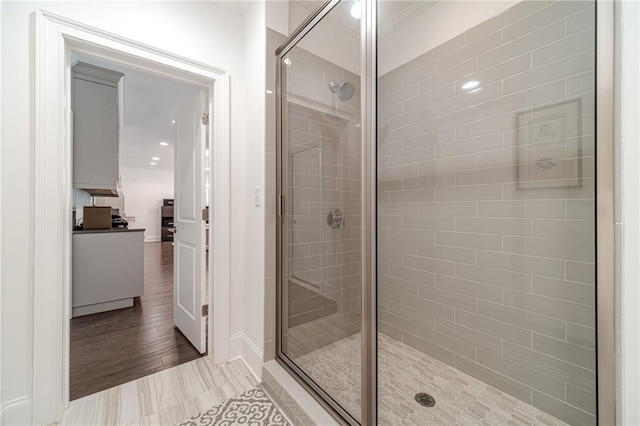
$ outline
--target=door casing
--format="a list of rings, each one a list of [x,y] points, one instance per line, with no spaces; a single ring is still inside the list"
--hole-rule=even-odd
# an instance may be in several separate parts
[[[71,214],[72,154],[70,101],[71,51],[81,52],[146,72],[205,87],[208,91],[209,113],[213,118],[208,137],[212,153],[213,180],[210,195],[214,211],[211,232],[216,231],[208,257],[212,270],[209,280],[209,304],[212,308],[209,317],[209,357],[216,363],[230,361],[229,279],[230,272],[230,79],[227,71],[109,33],[42,10],[35,12],[35,101],[34,258],[33,391],[32,424],[50,424],[60,420],[69,402],[69,368],[71,269]]]

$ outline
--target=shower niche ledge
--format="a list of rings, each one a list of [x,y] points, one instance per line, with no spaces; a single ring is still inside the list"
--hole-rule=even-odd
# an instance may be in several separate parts
[[[336,118],[340,118],[349,121],[358,121],[359,117],[356,112],[352,107],[338,103],[333,105],[320,101],[313,100],[302,96],[289,94],[286,98],[289,103],[307,108],[317,112],[329,114]]]

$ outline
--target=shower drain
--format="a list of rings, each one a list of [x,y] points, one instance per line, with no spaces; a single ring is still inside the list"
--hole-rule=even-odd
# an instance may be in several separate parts
[[[416,402],[422,406],[428,407],[432,407],[434,406],[436,402],[434,398],[430,395],[426,393],[416,393],[415,398]]]

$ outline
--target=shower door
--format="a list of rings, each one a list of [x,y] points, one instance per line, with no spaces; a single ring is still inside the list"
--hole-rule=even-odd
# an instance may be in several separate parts
[[[353,18],[346,2],[333,2],[325,9],[328,13],[308,26],[306,32],[279,53],[279,111],[280,115],[279,184],[281,195],[279,281],[279,358],[345,418],[356,423],[360,417],[360,332],[361,326],[360,223],[361,171],[360,112],[360,22]]]

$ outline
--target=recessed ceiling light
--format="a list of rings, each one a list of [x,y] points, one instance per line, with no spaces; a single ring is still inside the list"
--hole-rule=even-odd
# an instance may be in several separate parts
[[[360,1],[356,1],[352,7],[350,11],[351,14],[353,18],[358,19],[362,18],[361,17],[361,6]]]
[[[171,124],[175,124],[175,120],[171,120]]]
[[[211,168],[207,167],[206,166],[205,171],[209,171],[210,169]]]
[[[152,157],[151,159],[155,161],[157,161],[161,159],[158,157]]]
[[[164,146],[168,146],[169,144],[167,142],[161,141],[163,142],[159,142],[159,145]]]
[[[477,87],[480,83],[477,81],[469,81],[462,85],[462,89],[465,90],[469,90]]]
[[[153,166],[157,165],[157,163],[155,162],[150,162],[149,164]]]
[[[205,154],[208,158],[209,154],[209,149],[206,149],[205,152]]]

